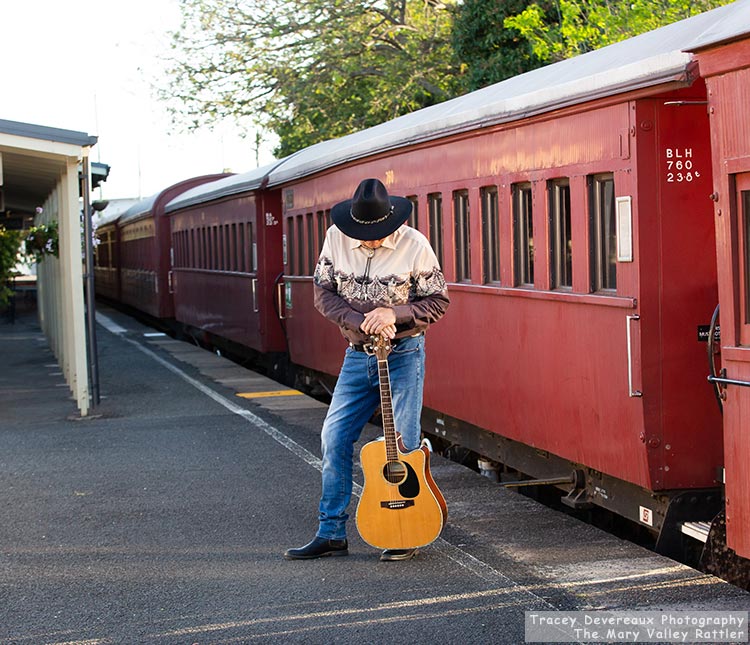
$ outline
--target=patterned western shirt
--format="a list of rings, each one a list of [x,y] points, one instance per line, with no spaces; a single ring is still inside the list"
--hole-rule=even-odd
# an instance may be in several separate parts
[[[396,338],[417,335],[443,316],[449,304],[445,281],[437,259],[427,239],[418,231],[403,224],[399,229],[386,238],[379,249],[369,249],[343,233],[335,226],[329,227],[314,275],[314,300],[316,308],[327,318],[339,326],[345,338],[358,345],[368,338],[360,329],[365,313],[381,306],[393,308],[396,316]]]

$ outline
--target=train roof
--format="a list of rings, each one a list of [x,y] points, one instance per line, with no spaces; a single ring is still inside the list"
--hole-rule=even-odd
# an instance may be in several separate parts
[[[733,40],[739,37],[747,35],[750,30],[750,3],[746,0],[740,0],[724,7],[725,11],[692,42],[683,49],[687,51],[693,51]]]
[[[98,227],[106,225],[116,221],[124,213],[132,206],[140,201],[138,198],[123,198],[110,200],[106,208],[98,214],[98,216],[95,221]]]
[[[229,176],[224,178],[196,186],[182,193],[171,200],[165,207],[165,213],[170,213],[179,209],[198,204],[204,203],[225,197],[254,190],[260,187],[268,175],[270,171],[285,160],[276,161],[248,172]]]
[[[319,172],[331,167],[378,153],[474,129],[503,123],[625,92],[675,82],[687,85],[692,81],[693,57],[688,51],[697,44],[735,37],[750,30],[750,0],[739,1],[609,46],[531,71],[454,99],[417,111],[353,134],[313,145],[286,159],[270,172],[268,185],[278,185]]]
[[[159,196],[163,191],[160,191],[150,196],[139,200],[127,209],[120,219],[120,224],[128,222],[143,216],[151,212],[156,201]]]

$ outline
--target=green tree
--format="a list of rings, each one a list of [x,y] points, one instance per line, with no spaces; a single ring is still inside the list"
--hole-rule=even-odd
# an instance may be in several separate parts
[[[12,295],[12,291],[9,285],[15,269],[16,265],[20,260],[21,231],[8,230],[0,224],[0,306],[4,307],[8,304],[9,300]]]
[[[432,0],[180,0],[184,23],[173,36],[174,54],[161,95],[168,103],[176,121],[194,127],[226,117],[248,118],[279,135],[280,142],[275,154],[283,156],[316,142],[347,134],[455,96],[460,86],[449,40],[453,15],[446,4]]]
[[[505,26],[505,19],[520,13],[530,4],[530,0],[464,0],[456,9],[451,39],[457,60],[460,62],[463,74],[462,78],[465,90],[470,91],[492,84],[541,66],[543,62],[534,53],[530,42],[520,34],[516,28]],[[542,7],[550,2],[540,3]]]
[[[733,0],[631,0],[627,2],[617,2],[613,0],[554,0],[555,11],[549,11],[549,3],[533,3],[517,15],[506,18],[504,22],[506,27],[516,29],[531,45],[533,53],[538,59],[547,62],[554,62],[606,46],[729,3]]]

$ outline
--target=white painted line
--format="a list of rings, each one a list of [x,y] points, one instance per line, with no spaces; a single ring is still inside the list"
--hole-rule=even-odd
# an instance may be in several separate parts
[[[119,325],[109,318],[99,312],[95,312],[96,322],[109,331],[114,334],[122,334],[127,332],[127,330]]]
[[[166,335],[165,333],[161,332],[149,332],[142,335],[147,338],[165,337]]]

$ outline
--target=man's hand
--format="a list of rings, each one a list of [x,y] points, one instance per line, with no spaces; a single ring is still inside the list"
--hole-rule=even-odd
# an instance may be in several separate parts
[[[389,339],[394,339],[396,331],[396,316],[394,310],[388,307],[379,307],[363,315],[366,317],[360,327],[365,334],[374,335],[380,334]]]

